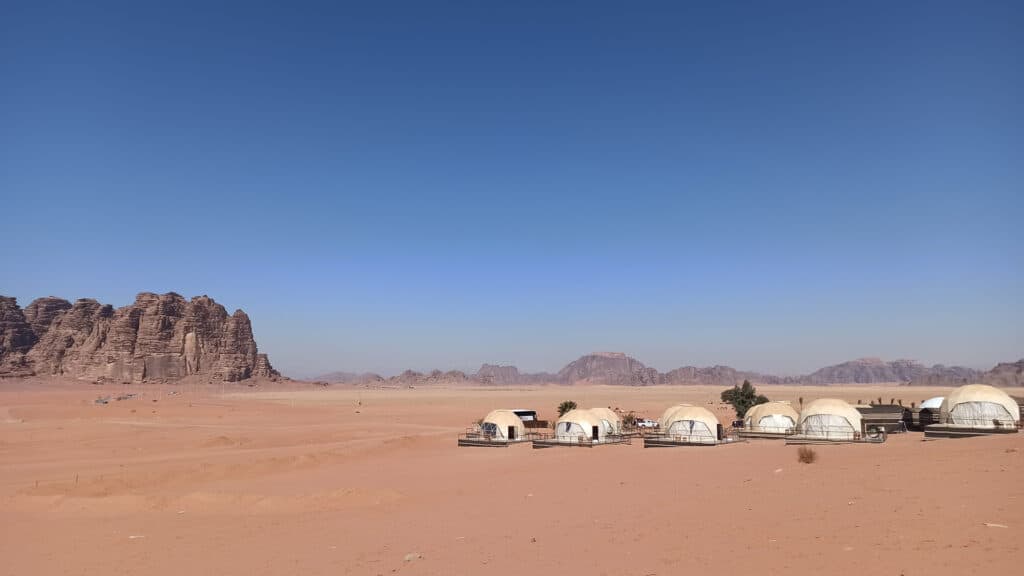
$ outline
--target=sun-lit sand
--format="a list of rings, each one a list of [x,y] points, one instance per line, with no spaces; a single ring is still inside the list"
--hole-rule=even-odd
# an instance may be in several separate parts
[[[552,419],[558,402],[571,398],[581,406],[612,406],[655,418],[671,403],[689,402],[708,406],[727,424],[733,412],[716,402],[721,387],[521,387],[505,389],[448,388],[376,390],[279,384],[260,386],[104,385],[33,379],[0,381],[0,574],[451,574],[783,574],[1013,574],[1024,564],[1024,435],[924,442],[918,433],[893,436],[883,445],[817,446],[817,463],[798,464],[795,447],[771,440],[710,448],[643,449],[639,443],[583,449],[456,448],[456,435],[492,408],[531,408]],[[820,397],[920,401],[948,389],[845,385],[841,387],[761,387],[771,399],[808,401]],[[95,398],[136,392],[137,397],[98,406]]]

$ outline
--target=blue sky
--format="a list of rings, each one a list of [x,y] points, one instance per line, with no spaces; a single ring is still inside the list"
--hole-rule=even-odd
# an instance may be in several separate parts
[[[1024,5],[1018,2],[575,2],[169,3],[23,3],[0,6],[0,193],[3,206],[0,291],[26,304],[37,296],[89,297],[124,306],[140,291],[207,294],[252,316],[259,346],[285,372],[307,376],[328,370],[473,369],[482,362],[510,362],[528,370],[554,370],[589,350],[623,350],[662,370],[715,363],[792,375],[862,355],[981,366],[1024,357],[1024,111]]]

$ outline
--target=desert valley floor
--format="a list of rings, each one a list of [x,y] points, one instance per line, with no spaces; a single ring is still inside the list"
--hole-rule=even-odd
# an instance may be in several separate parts
[[[550,420],[559,401],[571,398],[581,406],[619,406],[656,419],[668,404],[714,402],[720,387],[519,387],[512,389],[451,388],[374,390],[264,382],[258,389],[240,385],[94,385],[58,380],[29,379],[0,381],[0,574],[238,574],[554,574],[633,575],[770,573],[889,574],[1012,574],[1024,564],[1024,435],[924,442],[920,433],[891,436],[886,444],[817,446],[818,462],[798,464],[795,447],[771,440],[707,448],[643,449],[642,444],[536,450],[525,444],[501,449],[456,447],[456,436],[492,408],[533,408]],[[907,404],[946,392],[937,388],[772,386],[759,389],[773,399],[840,397],[849,400],[898,397]],[[715,402],[711,407],[725,424],[732,420],[731,410]],[[129,393],[137,397],[100,405],[95,398]]]

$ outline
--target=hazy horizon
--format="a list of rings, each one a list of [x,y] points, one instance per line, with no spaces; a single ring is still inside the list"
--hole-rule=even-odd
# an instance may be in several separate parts
[[[925,3],[675,3],[492,3],[304,4],[302,8],[256,3],[145,5],[26,4],[6,7],[0,22],[0,126],[0,186],[7,242],[0,243],[0,291],[26,305],[37,296],[90,297],[122,307],[142,291],[206,294],[251,316],[258,346],[284,373],[306,376],[337,370],[394,374],[406,368],[475,370],[483,362],[513,364],[523,371],[552,371],[594,350],[622,351],[657,369],[724,364],[744,370],[791,376],[863,356],[985,368],[1024,357],[1024,185],[1024,34],[1024,3],[942,1]]]

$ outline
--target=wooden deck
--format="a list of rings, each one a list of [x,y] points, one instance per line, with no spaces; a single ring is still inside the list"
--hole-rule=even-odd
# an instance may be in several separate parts
[[[962,425],[948,424],[933,424],[926,427],[924,431],[925,439],[954,438],[963,438],[983,436],[1003,434],[1011,434],[1018,433],[1018,428],[1007,426],[997,428],[993,427],[983,428]]]
[[[577,440],[569,440],[552,437],[536,438],[532,440],[532,445],[534,449],[540,449],[562,447],[573,448],[571,447],[591,448],[604,445],[625,444],[631,444],[632,437],[628,435],[608,437],[597,442],[587,438],[581,438]]]

